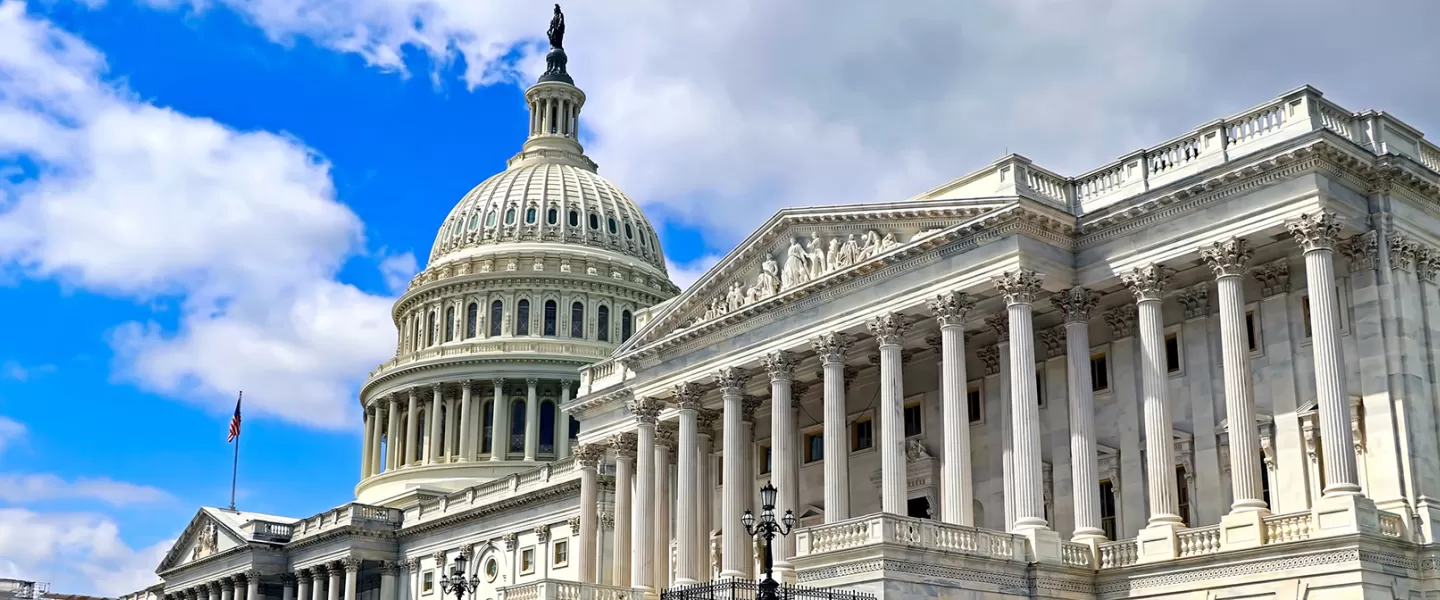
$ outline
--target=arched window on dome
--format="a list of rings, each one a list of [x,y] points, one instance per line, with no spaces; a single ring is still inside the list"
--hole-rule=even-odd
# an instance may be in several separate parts
[[[539,434],[538,453],[553,456],[555,452],[556,424],[556,412],[554,402],[545,401],[540,404],[539,419]]]
[[[515,334],[518,336],[529,335],[530,329],[530,316],[529,312],[530,304],[528,299],[520,299],[517,305]]]
[[[547,210],[547,214],[546,219],[547,224],[553,226],[558,224],[558,209],[552,207]]]
[[[629,339],[633,332],[633,320],[632,313],[628,310],[622,310],[621,321],[621,336],[620,340],[622,344]]]
[[[571,209],[568,214],[568,223],[570,227],[574,228],[580,226],[579,220],[580,214],[578,210]]]
[[[632,239],[634,238],[633,234],[633,230],[631,225],[628,221],[624,224],[624,228],[625,234],[627,239]]]
[[[524,440],[526,428],[525,417],[526,419],[526,401],[521,399],[516,399],[512,401],[511,410],[511,428],[508,448],[510,452],[524,452]]]
[[[598,214],[592,213],[589,214],[589,221],[590,229],[594,230],[598,230],[600,227],[600,222]]]
[[[516,212],[514,208],[511,208],[506,210],[505,223],[508,225],[514,224],[516,219]]]
[[[609,341],[609,310],[607,306],[601,305],[597,311],[597,341]]]
[[[435,345],[436,323],[436,314],[433,310],[427,313],[426,336],[426,347]]]
[[[492,449],[494,418],[494,401],[485,401],[482,406],[482,427],[481,454],[487,454],[491,453]]]
[[[554,337],[557,335],[556,331],[557,327],[556,322],[558,317],[557,313],[558,309],[556,301],[552,300],[547,300],[544,305],[544,313],[543,336]]]
[[[537,217],[537,210],[533,207],[527,209],[526,214],[526,223],[531,224],[535,224]]]
[[[477,334],[478,308],[478,303],[471,301],[467,307],[465,329],[465,339],[475,338]]]
[[[468,224],[468,230],[473,231],[477,229],[479,221],[479,213],[471,214]]]
[[[490,318],[490,336],[495,337],[502,335],[503,315],[503,302],[498,299],[492,302]]]
[[[487,214],[485,223],[487,227],[495,226],[496,222],[496,211],[490,210]]]
[[[570,329],[570,337],[579,339],[584,337],[584,304],[576,300],[572,305]]]
[[[608,220],[608,230],[611,235],[617,234],[617,224],[616,220],[611,216]]]
[[[445,315],[445,330],[444,341],[449,342],[454,341],[455,325],[455,308],[452,306],[446,308]]]

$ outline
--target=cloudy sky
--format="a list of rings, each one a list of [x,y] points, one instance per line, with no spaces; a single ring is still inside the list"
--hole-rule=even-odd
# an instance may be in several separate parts
[[[525,135],[521,90],[539,73],[550,4],[532,1],[468,0],[0,0],[0,300],[7,318],[0,340],[0,575],[40,579],[67,593],[121,594],[151,582],[160,557],[199,505],[227,504],[231,448],[223,438],[237,390],[245,390],[247,414],[238,503],[244,509],[304,517],[353,498],[360,434],[354,391],[365,374],[394,350],[389,305],[427,253],[440,221],[464,192],[501,168]],[[1382,109],[1440,137],[1440,46],[1430,43],[1440,12],[1434,0],[917,0],[906,2],[731,0],[698,4],[653,0],[568,1],[570,71],[590,97],[582,117],[587,149],[605,174],[638,200],[660,229],[677,283],[687,283],[781,206],[900,200],[1015,151],[1061,173],[1076,174],[1309,83],[1348,109]]]

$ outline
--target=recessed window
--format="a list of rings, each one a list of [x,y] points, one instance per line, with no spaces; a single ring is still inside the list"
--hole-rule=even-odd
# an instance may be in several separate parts
[[[515,209],[511,208],[506,211],[505,221],[507,225],[514,224],[516,219],[516,213]]]
[[[503,302],[499,300],[492,301],[490,319],[490,336],[498,336],[502,335],[503,312]]]
[[[1107,539],[1113,540],[1117,539],[1116,522],[1116,503],[1113,483],[1108,479],[1099,482],[1099,495],[1102,530]]]
[[[428,570],[423,573],[422,580],[422,593],[427,594],[433,593],[434,589],[434,572]]]
[[[1190,527],[1190,502],[1188,486],[1186,484],[1186,468],[1182,465],[1177,465],[1175,469],[1175,473],[1177,485],[1177,496],[1176,494],[1179,515],[1186,527]]]
[[[633,230],[631,224],[627,222],[624,225],[625,234],[627,239],[633,239]]]
[[[873,420],[869,417],[862,417],[854,422],[851,426],[851,451],[855,452],[863,450],[867,450],[873,447],[874,438]]]
[[[770,446],[767,444],[762,446],[761,445],[759,456],[760,460],[759,471],[760,474],[767,474],[771,473],[772,463],[772,451]]]
[[[716,457],[716,485],[718,486],[723,486],[724,462],[723,457]]]
[[[568,565],[568,540],[561,539],[555,541],[553,545],[552,558],[552,562],[555,567],[563,567]]]
[[[922,407],[920,402],[905,405],[903,411],[904,433],[907,438],[921,435],[923,431],[922,414]]]
[[[552,300],[547,300],[544,305],[544,312],[543,335],[550,337],[556,336],[558,309],[556,301]]]
[[[535,548],[531,547],[527,548],[521,550],[520,564],[521,574],[530,574],[534,572],[535,566]]]
[[[1092,379],[1092,391],[1096,392],[1109,391],[1108,370],[1108,361],[1105,352],[1092,353],[1090,362]]]
[[[570,210],[568,214],[568,223],[571,228],[579,227],[579,218],[580,214],[578,210]]]
[[[621,343],[628,341],[633,332],[633,320],[632,313],[628,310],[622,310],[621,321]]]
[[[1174,374],[1181,372],[1181,366],[1180,349],[1178,333],[1170,333],[1165,336],[1165,355],[1167,373]]]
[[[1037,406],[1041,407],[1045,407],[1045,397],[1045,380],[1044,376],[1043,365],[1038,365],[1036,371],[1035,385],[1037,401]]]
[[[1308,295],[1301,298],[1302,308],[1302,314],[1304,329],[1304,335],[1307,339],[1312,337],[1311,308]]]
[[[477,213],[471,215],[468,224],[468,230],[473,231],[478,227],[479,219],[479,214]]]
[[[435,344],[436,322],[436,313],[432,311],[427,313],[426,336],[426,346],[431,346]]]
[[[457,220],[452,223],[450,229],[453,237],[458,237],[462,230],[462,225],[461,221]]]
[[[611,216],[608,220],[608,227],[609,233],[613,235],[617,233],[617,225],[616,220]]]
[[[1245,317],[1246,330],[1248,347],[1249,351],[1253,352],[1258,351],[1259,347],[1255,317],[1255,312],[1252,310],[1246,312]]]
[[[526,212],[526,223],[532,224],[536,222],[537,216],[537,210],[534,208],[528,208]]]
[[[473,338],[477,335],[478,303],[474,302],[470,302],[467,307],[465,330],[465,338]]]
[[[493,209],[487,213],[486,220],[486,226],[494,226],[496,223],[496,213]]]
[[[598,230],[600,226],[599,216],[592,212],[589,216],[589,223],[590,229],[594,230]]]
[[[546,220],[548,225],[558,225],[558,209],[552,207],[547,210],[547,218]]]
[[[516,322],[516,326],[515,330],[517,336],[529,335],[530,316],[529,314],[530,304],[528,299],[522,299],[517,303]]]
[[[1260,474],[1261,477],[1262,497],[1268,507],[1274,507],[1271,502],[1270,487],[1269,469],[1266,465],[1265,457],[1262,452],[1259,458]]]
[[[597,311],[597,335],[596,339],[599,341],[609,341],[609,310],[607,306],[601,305]]]
[[[455,308],[452,306],[446,308],[445,315],[445,330],[444,341],[449,342],[454,340],[455,324]]]
[[[819,432],[805,434],[803,437],[805,448],[804,462],[807,464],[823,460],[824,456],[824,451],[823,434]]]
[[[968,419],[970,424],[976,424],[983,423],[984,419],[983,414],[983,400],[982,389],[980,385],[971,385],[967,390],[967,405]]]
[[[579,339],[584,337],[584,306],[582,302],[577,301],[572,304],[572,310],[570,328],[570,337]]]

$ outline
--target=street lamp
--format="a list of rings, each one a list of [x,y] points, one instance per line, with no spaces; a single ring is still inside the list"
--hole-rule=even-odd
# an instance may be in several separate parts
[[[440,581],[442,597],[446,594],[454,594],[457,600],[463,600],[464,594],[475,592],[480,582],[479,577],[473,575],[467,580],[465,576],[465,558],[463,554],[456,557],[450,573],[443,576]]]
[[[778,490],[768,481],[760,490],[761,500],[761,511],[757,522],[756,516],[748,509],[743,513],[742,522],[750,536],[760,536],[765,542],[765,558],[764,562],[765,578],[760,582],[758,600],[777,600],[779,584],[773,577],[773,559],[771,551],[774,539],[777,535],[782,537],[789,535],[795,524],[796,519],[792,510],[787,510],[780,523],[776,522],[774,510]]]

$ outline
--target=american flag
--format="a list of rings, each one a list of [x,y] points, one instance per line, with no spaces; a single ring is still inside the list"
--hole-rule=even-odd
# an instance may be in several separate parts
[[[240,436],[242,419],[241,412],[241,403],[243,397],[238,399],[234,414],[229,424],[227,443],[235,441]]]

